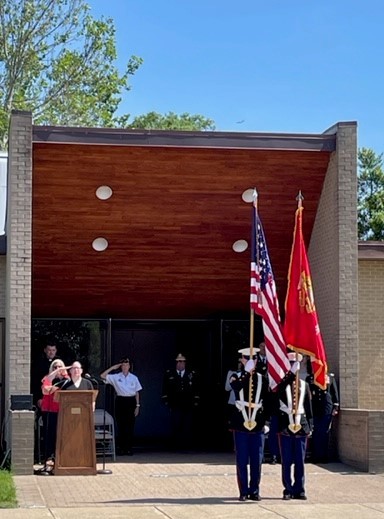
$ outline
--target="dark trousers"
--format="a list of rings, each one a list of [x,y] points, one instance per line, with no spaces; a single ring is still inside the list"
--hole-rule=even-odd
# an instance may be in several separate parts
[[[132,450],[135,419],[136,399],[135,397],[125,397],[117,396],[115,402],[115,414],[117,430],[117,447],[122,453],[126,453]]]
[[[305,492],[305,471],[304,466],[307,441],[307,437],[305,436],[279,434],[279,439],[282,470],[282,481],[285,494],[296,495]],[[293,471],[293,481],[292,478],[292,464],[294,468]]]
[[[58,413],[56,412],[42,412],[43,426],[44,452],[44,459],[53,458],[55,457],[56,442]]]
[[[240,495],[244,496],[255,493],[259,494],[259,488],[261,476],[261,468],[264,452],[265,436],[263,432],[247,433],[249,432],[234,431],[234,440],[236,457],[237,479]],[[250,468],[249,471],[249,481],[248,478],[248,463]]]
[[[332,419],[332,415],[328,414],[327,415],[316,417],[314,417],[314,427],[312,439],[312,458],[313,462],[318,463],[324,463],[328,461],[329,430]]]
[[[192,447],[193,419],[193,409],[189,407],[173,407],[170,411],[171,415],[171,419],[172,437],[173,446],[177,449],[188,449]]]

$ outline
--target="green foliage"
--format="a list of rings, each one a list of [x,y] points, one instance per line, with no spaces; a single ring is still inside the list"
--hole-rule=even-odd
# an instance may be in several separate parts
[[[89,6],[82,0],[0,0],[0,7],[0,98],[0,147],[5,147],[10,113],[12,109],[32,111],[35,124],[112,127],[118,122],[115,114],[121,101],[123,92],[129,90],[129,77],[134,74],[142,63],[141,57],[131,56],[128,61],[124,73],[120,74],[115,65],[117,56],[114,25],[111,19],[94,19],[89,13]]]
[[[0,469],[0,508],[13,508],[17,507],[16,491],[14,483],[12,478],[12,474],[9,471]]]
[[[149,112],[149,113],[141,116],[135,117],[132,123],[127,127],[134,129],[144,129],[149,130],[153,129],[191,131],[215,130],[214,121],[198,114],[194,115],[184,113],[179,115],[172,112],[170,112],[164,115],[154,112]]]
[[[101,337],[104,333],[106,325],[106,321],[58,320],[43,320],[33,319],[31,333],[31,347],[32,361],[35,362],[41,357],[44,347],[48,344],[55,344],[58,348],[58,357],[63,359],[67,363],[71,363],[76,360],[80,361],[86,370],[95,371],[99,371],[102,363],[101,353],[102,351]]]
[[[135,118],[133,122],[129,122],[130,114],[116,115],[124,93],[130,90],[129,80],[143,63],[141,57],[131,56],[127,61],[124,72],[120,74],[115,64],[117,56],[114,22],[110,19],[95,19],[90,14],[90,9],[84,0],[0,0],[0,124],[0,149],[6,149],[10,113],[13,109],[30,111],[33,115],[34,124],[93,127],[113,127],[180,130],[199,130],[214,129],[213,121],[199,115],[169,113],[163,116],[154,112]]]
[[[380,241],[384,240],[384,183],[383,160],[383,154],[376,154],[372,149],[366,148],[361,148],[358,153],[358,163],[359,167],[358,182],[358,235],[360,240],[371,240]]]

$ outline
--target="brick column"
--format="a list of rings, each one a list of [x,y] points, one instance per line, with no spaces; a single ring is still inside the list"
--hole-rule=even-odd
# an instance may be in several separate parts
[[[359,368],[358,319],[358,252],[357,229],[357,137],[355,124],[338,123],[337,135],[338,187],[338,239],[339,245],[338,256],[340,281],[339,288],[339,381],[342,398],[341,404],[345,408],[357,408],[359,404],[358,392]]]
[[[31,320],[31,257],[32,249],[31,236],[32,214],[32,118],[29,112],[13,111],[11,118],[9,136],[8,212],[7,217],[6,297],[6,343],[5,360],[6,368],[5,389],[6,409],[9,405],[9,399],[11,394],[30,394],[30,342]],[[12,425],[7,431],[7,447],[12,449],[12,466],[16,473],[32,473],[33,453],[34,446],[32,413],[12,414]],[[20,449],[13,449],[17,445],[24,446]],[[13,437],[17,430],[17,438]]]
[[[10,445],[12,470],[14,474],[21,475],[29,475],[33,473],[34,451],[34,433],[35,413],[32,411],[9,411],[10,427],[10,434],[11,440]]]

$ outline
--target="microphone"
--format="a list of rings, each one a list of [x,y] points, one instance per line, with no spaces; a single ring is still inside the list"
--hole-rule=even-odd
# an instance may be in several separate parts
[[[93,386],[97,389],[99,388],[99,381],[94,377],[88,373],[87,372],[84,376],[86,379],[91,381]]]
[[[92,382],[96,383],[98,386],[100,382],[104,382],[104,380],[100,377],[92,375],[88,373],[87,372],[84,376],[84,377]]]

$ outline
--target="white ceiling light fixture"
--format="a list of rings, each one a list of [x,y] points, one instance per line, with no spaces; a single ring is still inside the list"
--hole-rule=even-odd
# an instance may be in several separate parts
[[[97,188],[96,193],[97,198],[98,198],[101,200],[105,200],[109,199],[112,195],[113,193],[112,189],[108,186],[106,185],[102,185]]]
[[[247,250],[248,246],[248,242],[245,240],[241,240],[238,240],[233,243],[232,248],[235,252],[240,253],[241,253]]]
[[[252,203],[254,198],[254,188],[252,188],[245,190],[242,194],[242,200],[247,203]]]
[[[102,237],[98,237],[92,242],[92,246],[95,251],[100,252],[105,251],[109,245],[107,240],[106,239]]]

